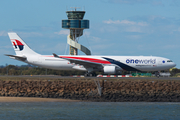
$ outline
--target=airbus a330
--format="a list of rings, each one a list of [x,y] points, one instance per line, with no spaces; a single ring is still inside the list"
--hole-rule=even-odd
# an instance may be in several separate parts
[[[177,65],[171,60],[166,58],[153,56],[91,56],[85,55],[87,56],[73,55],[57,55],[54,53],[51,55],[42,55],[35,52],[16,34],[16,33],[12,32],[7,34],[9,35],[12,44],[15,51],[16,55],[12,55],[6,54],[5,55],[17,60],[30,64],[41,67],[50,69],[63,70],[76,70],[87,71],[86,76],[92,76],[93,72],[100,71],[105,73],[103,74],[117,74],[124,70],[129,71],[140,71],[138,72],[145,71],[157,71],[169,69]]]

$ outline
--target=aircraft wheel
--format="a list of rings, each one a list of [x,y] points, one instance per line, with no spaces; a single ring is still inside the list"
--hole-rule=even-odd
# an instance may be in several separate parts
[[[88,77],[91,75],[89,73],[84,73],[86,74],[83,76]]]
[[[160,77],[160,73],[159,72],[155,72],[155,75],[158,79]]]

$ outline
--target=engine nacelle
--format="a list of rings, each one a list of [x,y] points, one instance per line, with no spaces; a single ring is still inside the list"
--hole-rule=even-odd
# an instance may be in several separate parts
[[[116,67],[114,66],[104,66],[104,68],[103,69],[105,74],[115,74],[116,72]]]

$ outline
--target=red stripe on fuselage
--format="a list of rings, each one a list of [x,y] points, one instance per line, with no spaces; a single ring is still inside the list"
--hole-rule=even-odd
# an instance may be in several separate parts
[[[74,57],[64,56],[60,56],[60,58],[67,58],[79,60],[82,60],[91,62],[105,64],[112,64],[108,61],[99,59],[90,58],[82,57]]]

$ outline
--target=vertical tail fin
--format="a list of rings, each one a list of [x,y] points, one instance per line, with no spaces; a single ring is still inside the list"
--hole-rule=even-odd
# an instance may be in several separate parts
[[[20,38],[17,34],[18,33],[11,32],[9,33],[8,34],[10,39],[16,54],[16,55],[21,56],[26,55],[30,55],[33,54],[31,55],[39,54],[35,52]]]

